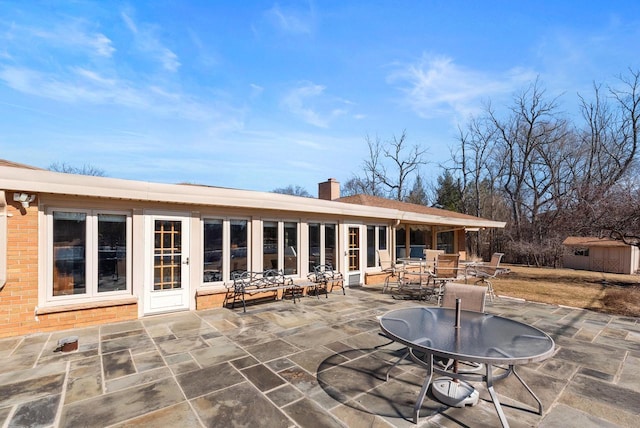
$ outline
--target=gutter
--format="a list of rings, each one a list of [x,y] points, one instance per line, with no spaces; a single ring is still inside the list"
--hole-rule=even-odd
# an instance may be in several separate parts
[[[7,204],[4,190],[0,190],[0,290],[4,289],[7,279]]]

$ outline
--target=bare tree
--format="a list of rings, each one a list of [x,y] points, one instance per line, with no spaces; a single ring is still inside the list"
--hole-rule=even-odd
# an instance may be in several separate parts
[[[343,187],[343,195],[362,193],[377,196],[387,196],[402,201],[409,192],[408,187],[412,176],[419,173],[419,168],[427,163],[424,157],[426,150],[416,145],[409,149],[406,146],[406,130],[402,134],[399,139],[394,136],[392,141],[383,144],[377,136],[373,141],[367,134],[365,138],[369,149],[369,157],[363,163],[363,176],[354,175]],[[385,164],[385,159],[390,165]]]
[[[384,156],[392,162],[394,175],[390,175],[384,167],[378,169],[377,174],[379,180],[388,190],[390,195],[394,195],[394,198],[400,201],[404,199],[408,182],[412,174],[417,173],[420,167],[427,164],[424,156],[428,150],[422,149],[416,144],[407,150],[406,143],[406,130],[404,130],[399,138],[394,136],[392,141],[389,142],[387,147],[383,148]]]
[[[272,189],[272,193],[284,194],[303,197],[309,197],[309,198],[313,197],[306,189],[298,185],[288,185],[288,186],[281,188]]]
[[[102,177],[106,176],[105,171],[99,168],[93,166],[89,164],[85,164],[80,167],[73,166],[64,162],[60,163],[56,162],[49,165],[49,170],[57,172],[61,172],[66,173],[93,176],[98,176]]]

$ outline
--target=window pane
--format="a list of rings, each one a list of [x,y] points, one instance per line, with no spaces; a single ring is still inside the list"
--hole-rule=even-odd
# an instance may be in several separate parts
[[[285,222],[284,225],[284,252],[285,260],[284,273],[288,275],[297,274],[298,272],[297,265],[298,255],[297,223]]]
[[[378,239],[379,243],[378,248],[381,250],[387,250],[387,227],[385,226],[379,226],[378,229]]]
[[[427,249],[426,245],[425,232],[428,229],[418,226],[411,226],[410,229],[410,258],[424,258],[424,249]]]
[[[98,214],[98,292],[125,290],[127,285],[126,270],[126,251],[127,247],[126,236],[126,215],[118,215]]]
[[[349,271],[356,271],[360,269],[360,248],[359,244],[360,240],[360,228],[356,227],[349,227],[348,232],[348,267]]]
[[[232,271],[244,271],[248,270],[247,246],[248,238],[248,222],[245,220],[231,220],[230,222],[231,268]]]
[[[182,288],[181,277],[182,254],[181,253],[181,222],[169,220],[155,220],[155,240],[156,246],[154,249],[154,290],[178,289]]]
[[[454,251],[454,231],[449,231],[447,232],[441,232],[437,233],[437,250],[444,250],[448,254],[452,254]]]
[[[263,222],[263,269],[278,269],[278,226],[277,222]]]
[[[396,258],[405,258],[407,253],[406,250],[406,231],[404,226],[396,227]]]
[[[86,293],[86,256],[85,252],[86,242],[86,213],[75,213],[53,212],[53,295],[56,296]]]
[[[203,282],[213,282],[222,280],[223,246],[223,224],[222,220],[208,219],[204,219],[204,241],[203,270]]]
[[[314,272],[314,267],[321,264],[320,237],[320,224],[314,223],[310,223],[308,227],[309,227],[309,239],[308,237],[309,245],[309,272]]]
[[[325,258],[324,262],[325,264],[333,266],[334,269],[338,269],[336,254],[337,245],[336,234],[336,224],[327,224],[324,226],[325,234]]]
[[[375,226],[367,226],[367,267],[375,267]]]

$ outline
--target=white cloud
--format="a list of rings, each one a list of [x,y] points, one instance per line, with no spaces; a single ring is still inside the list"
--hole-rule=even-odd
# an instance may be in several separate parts
[[[282,100],[282,104],[292,113],[301,118],[306,122],[312,125],[322,128],[327,128],[332,120],[340,116],[346,115],[348,111],[343,107],[333,107],[337,102],[343,106],[351,104],[348,101],[325,95],[325,87],[309,82],[303,82],[290,90]]]
[[[311,34],[313,27],[313,14],[311,10],[307,13],[290,10],[283,11],[280,6],[277,4],[266,12],[266,15],[273,24],[279,29],[287,33],[298,34]]]
[[[0,80],[13,89],[27,94],[69,103],[87,103],[105,105],[115,105],[142,110],[156,115],[181,118],[210,124],[220,121],[238,126],[238,120],[234,117],[242,114],[226,106],[213,107],[209,104],[200,101],[187,94],[169,91],[154,85],[144,86],[114,77],[106,77],[95,71],[79,67],[70,68],[66,73],[53,74],[22,67],[0,67]]]
[[[171,50],[163,45],[156,34],[159,30],[156,26],[148,24],[138,25],[129,14],[122,12],[121,14],[123,21],[134,37],[134,45],[142,52],[151,56],[156,61],[162,64],[163,68],[171,72],[176,72],[181,65],[178,56]]]
[[[480,71],[468,69],[458,66],[450,57],[434,57],[424,56],[417,63],[404,65],[390,75],[388,79],[390,83],[397,84],[405,94],[404,102],[409,105],[420,117],[430,118],[449,114],[453,112],[461,116],[466,116],[479,110],[482,100],[511,93],[517,89],[524,83],[535,79],[535,74],[530,71],[516,68],[504,71],[501,75],[494,77]]]
[[[70,48],[85,51],[92,56],[110,58],[116,50],[113,46],[111,39],[102,33],[89,31],[85,28],[89,25],[81,19],[69,19],[64,22],[46,29],[33,26],[25,26],[12,23],[8,32],[4,34],[4,42],[5,46],[13,46],[22,50],[31,48],[28,46],[24,46],[21,41],[35,38],[44,43],[48,48]]]

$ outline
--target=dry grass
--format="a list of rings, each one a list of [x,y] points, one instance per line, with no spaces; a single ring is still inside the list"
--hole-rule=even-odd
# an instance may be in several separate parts
[[[492,281],[496,294],[525,299],[531,301],[589,309],[595,311],[619,315],[640,317],[640,275],[624,275],[566,269],[554,269],[529,267],[510,265],[511,272],[506,275],[502,275]]]

